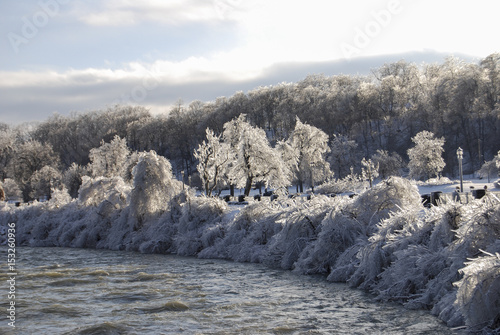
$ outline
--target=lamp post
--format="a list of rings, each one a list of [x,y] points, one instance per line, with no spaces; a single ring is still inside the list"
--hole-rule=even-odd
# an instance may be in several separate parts
[[[463,192],[463,173],[462,166],[463,154],[463,150],[459,147],[457,150],[457,156],[459,164],[460,185],[460,190],[462,194]]]
[[[182,189],[184,192],[185,187],[184,182],[184,171],[181,171],[182,185]]]

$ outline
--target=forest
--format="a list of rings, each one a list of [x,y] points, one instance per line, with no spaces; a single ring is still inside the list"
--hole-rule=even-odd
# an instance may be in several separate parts
[[[227,123],[244,114],[250,126],[261,130],[272,149],[277,148],[291,138],[298,121],[318,129],[327,136],[326,158],[331,172],[322,181],[333,178],[342,179],[354,171],[361,172],[363,159],[374,159],[382,154],[398,162],[400,169],[393,169],[388,173],[406,175],[409,161],[408,151],[413,145],[412,138],[422,131],[428,131],[443,141],[444,176],[458,176],[456,151],[459,146],[464,150],[464,173],[469,174],[478,171],[484,163],[495,158],[500,148],[500,121],[499,117],[500,81],[500,54],[495,53],[474,64],[450,57],[440,64],[415,64],[401,61],[380,66],[367,76],[339,75],[327,76],[320,74],[310,75],[298,82],[256,88],[246,93],[236,91],[232,97],[221,97],[209,102],[194,101],[185,106],[181,100],[166,114],[154,115],[142,106],[113,106],[103,110],[72,113],[69,117],[56,114],[42,122],[12,126],[0,123],[0,180],[16,194],[21,194],[25,201],[37,198],[36,185],[42,183],[64,183],[72,196],[77,198],[82,176],[96,176],[97,171],[92,171],[92,151],[117,138],[123,139],[130,153],[152,150],[171,161],[174,175],[188,184],[203,189],[202,178],[197,168],[200,162],[196,151],[207,137],[207,128],[216,136],[221,136]]]

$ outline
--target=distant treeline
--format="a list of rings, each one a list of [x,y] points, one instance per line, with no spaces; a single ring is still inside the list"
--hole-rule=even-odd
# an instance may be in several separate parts
[[[216,133],[223,132],[223,124],[244,113],[251,124],[265,130],[271,144],[287,138],[294,128],[297,117],[303,122],[321,129],[333,139],[339,135],[357,143],[356,149],[360,157],[370,157],[379,150],[395,153],[407,160],[407,150],[414,145],[410,139],[424,129],[445,139],[443,158],[447,164],[442,173],[450,176],[457,175],[456,151],[459,146],[464,150],[464,173],[470,173],[478,170],[486,160],[491,160],[500,149],[500,53],[495,53],[476,63],[469,63],[453,58],[446,59],[444,63],[419,65],[402,61],[383,65],[366,76],[340,75],[311,75],[296,83],[285,83],[253,89],[247,93],[237,91],[232,97],[222,97],[210,102],[195,101],[186,106],[181,101],[165,115],[152,115],[145,107],[117,106],[104,110],[73,114],[69,116],[54,115],[42,123],[26,126],[11,127],[0,123],[0,179],[11,178],[22,184],[30,177],[12,166],[11,161],[23,155],[21,150],[28,150],[28,143],[36,142],[42,146],[35,150],[48,150],[47,159],[58,164],[51,164],[64,173],[74,162],[80,166],[88,165],[90,150],[110,141],[117,135],[124,138],[132,151],[154,151],[170,160],[176,173],[185,172],[186,178],[196,173],[196,161],[193,152],[205,138],[205,129],[210,128]],[[39,159],[22,158],[32,171],[41,168]]]

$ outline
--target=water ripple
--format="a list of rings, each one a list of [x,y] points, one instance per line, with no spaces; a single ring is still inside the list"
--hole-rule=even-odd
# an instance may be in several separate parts
[[[85,335],[100,334],[251,334],[402,334],[454,334],[451,330],[425,311],[408,311],[397,305],[373,302],[370,296],[341,284],[328,283],[323,277],[297,275],[290,272],[270,269],[260,264],[243,264],[217,260],[205,260],[167,255],[147,255],[135,253],[94,250],[52,248],[19,248],[19,292],[16,303],[19,308],[19,322],[16,328],[18,334],[76,334]],[[47,259],[53,260],[47,265]]]

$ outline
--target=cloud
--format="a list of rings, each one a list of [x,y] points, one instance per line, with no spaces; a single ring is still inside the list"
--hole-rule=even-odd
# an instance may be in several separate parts
[[[154,22],[169,25],[177,25],[196,22],[210,22],[217,21],[236,20],[251,6],[255,6],[255,3],[251,4],[242,0],[168,0],[170,1],[156,0],[135,1],[129,0],[108,0],[110,1],[98,2],[79,1],[74,10],[75,15],[78,15],[80,21],[93,26],[118,26],[135,25],[144,22]]]

